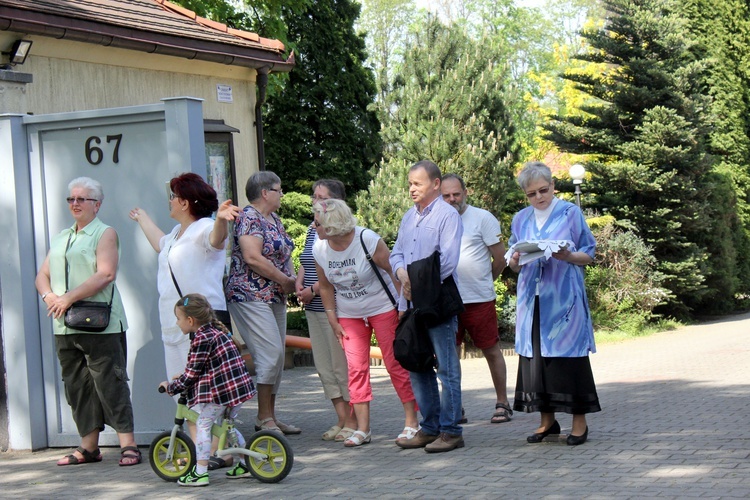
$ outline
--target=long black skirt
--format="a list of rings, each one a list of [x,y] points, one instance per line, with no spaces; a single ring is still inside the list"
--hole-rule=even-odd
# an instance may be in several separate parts
[[[583,414],[601,411],[591,368],[589,357],[542,357],[541,353],[540,332],[539,297],[535,301],[532,329],[533,358],[519,356],[519,361],[515,397],[513,411],[552,413],[559,412],[574,414]]]

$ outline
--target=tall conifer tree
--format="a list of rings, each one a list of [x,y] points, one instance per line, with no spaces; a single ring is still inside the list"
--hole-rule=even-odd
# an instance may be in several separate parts
[[[266,168],[275,171],[287,185],[297,189],[308,190],[311,182],[322,177],[336,177],[343,181],[351,192],[364,188],[369,180],[368,172],[380,158],[381,141],[378,134],[379,124],[374,112],[367,109],[373,101],[375,93],[374,76],[365,66],[366,55],[364,37],[355,33],[354,24],[360,12],[360,5],[352,0],[319,0],[300,12],[282,8],[283,16],[289,31],[289,39],[294,40],[298,51],[296,63],[283,90],[269,98],[267,117],[265,121]]]
[[[507,68],[498,63],[491,40],[470,40],[459,25],[444,26],[437,18],[429,17],[413,34],[413,41],[399,73],[395,77],[386,101],[382,103],[384,119],[382,134],[386,146],[382,165],[369,187],[369,193],[363,193],[358,197],[359,215],[364,225],[378,229],[386,241],[393,242],[401,216],[410,205],[406,190],[407,168],[419,160],[429,159],[438,164],[442,171],[458,173],[466,181],[473,204],[500,214],[508,192],[517,190],[513,184],[513,174],[519,146],[509,105],[516,97],[510,88]]]
[[[750,72],[747,65],[750,60],[750,4],[744,0],[683,0],[679,5],[680,11],[689,21],[690,31],[701,41],[714,63],[710,66],[707,79],[716,121],[709,133],[709,152],[716,157],[715,177],[716,181],[710,206],[727,208],[716,217],[720,223],[712,224],[712,229],[725,231],[734,245],[712,246],[712,261],[726,263],[722,271],[709,278],[709,286],[719,292],[697,307],[715,309],[722,313],[735,305],[730,302],[735,292],[746,295],[750,294]],[[716,235],[709,231],[706,237],[717,241]]]
[[[591,155],[597,160],[588,165],[593,174],[591,188],[598,194],[597,208],[610,212],[620,220],[630,220],[653,250],[665,279],[664,284],[674,295],[664,311],[680,316],[718,291],[708,288],[706,280],[716,272],[721,263],[711,262],[706,234],[712,232],[718,238],[725,239],[726,235],[715,229],[717,208],[709,203],[716,179],[711,175],[712,157],[707,153],[708,131],[714,120],[705,83],[709,64],[703,49],[690,34],[685,19],[678,15],[675,0],[605,0],[604,4],[609,16],[603,29],[582,32],[591,49],[578,57],[587,61],[607,64],[608,69],[600,74],[565,74],[593,98],[581,108],[587,114],[557,118],[546,126],[550,138],[564,151]],[[724,245],[727,241],[711,241],[710,245]]]

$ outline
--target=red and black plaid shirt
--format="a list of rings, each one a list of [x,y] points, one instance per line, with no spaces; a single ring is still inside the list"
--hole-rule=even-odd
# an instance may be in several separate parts
[[[169,395],[185,391],[189,407],[203,403],[213,403],[230,407],[234,407],[255,396],[256,390],[253,381],[248,372],[239,351],[230,337],[211,325],[202,325],[195,334],[191,342],[187,365],[183,374],[169,383],[168,390]]]

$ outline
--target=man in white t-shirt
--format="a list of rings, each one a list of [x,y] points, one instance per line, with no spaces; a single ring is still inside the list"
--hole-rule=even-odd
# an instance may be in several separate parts
[[[506,367],[499,341],[495,304],[496,296],[493,283],[505,267],[505,249],[501,237],[500,223],[489,211],[468,205],[466,201],[467,191],[463,179],[455,174],[447,174],[442,177],[441,190],[443,199],[457,209],[462,218],[464,229],[461,241],[460,255],[457,269],[459,289],[466,310],[458,316],[457,347],[463,342],[464,332],[469,334],[475,346],[482,350],[490,371],[497,399],[491,423],[509,422],[513,413],[508,402],[506,384]]]

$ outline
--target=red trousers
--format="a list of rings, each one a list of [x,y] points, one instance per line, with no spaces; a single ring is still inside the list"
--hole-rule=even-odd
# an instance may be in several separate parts
[[[395,337],[395,331],[398,324],[398,312],[393,310],[378,315],[366,318],[339,318],[339,322],[346,333],[343,343],[348,365],[348,381],[351,403],[359,403],[372,401],[372,391],[370,381],[370,341],[373,330],[383,355],[383,359],[393,385],[402,403],[416,401],[411,385],[409,372],[402,367],[395,359],[393,351],[393,344]]]

